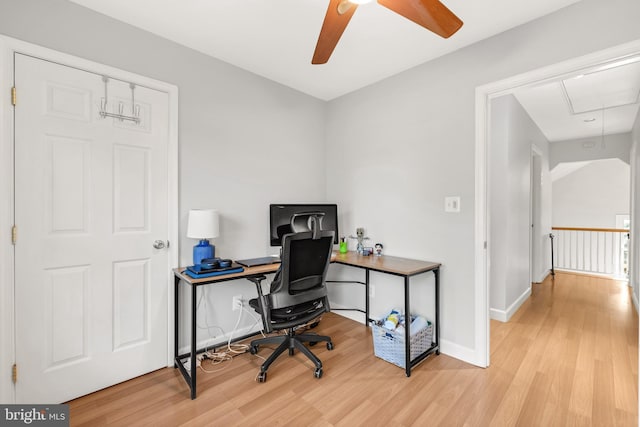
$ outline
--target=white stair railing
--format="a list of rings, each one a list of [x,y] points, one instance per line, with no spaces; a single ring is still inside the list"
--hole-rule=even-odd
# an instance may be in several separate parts
[[[628,264],[629,230],[625,229],[591,228],[567,227],[553,227],[554,267],[558,269],[582,272],[599,274],[617,278],[627,278]]]

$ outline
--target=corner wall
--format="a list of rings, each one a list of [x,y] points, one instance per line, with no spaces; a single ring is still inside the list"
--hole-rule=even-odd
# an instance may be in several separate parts
[[[629,276],[633,299],[637,314],[639,311],[640,289],[640,198],[638,194],[640,190],[640,111],[635,120],[631,135],[631,160],[630,164],[631,186],[631,205],[630,209],[631,229],[630,272]]]
[[[65,0],[0,0],[0,33],[11,37],[176,85],[179,89],[179,183],[180,241],[170,243],[179,246],[181,266],[191,264],[191,248],[198,242],[185,236],[188,210],[194,208],[217,208],[221,215],[221,237],[214,239],[218,255],[233,259],[263,256],[271,251],[268,240],[268,204],[274,202],[316,202],[325,200],[325,102],[80,6]],[[198,324],[213,326],[199,328],[197,337],[201,344],[210,341],[221,342],[234,328],[238,313],[230,310],[232,296],[240,294],[247,300],[257,293],[250,281],[242,280],[222,284],[213,291],[204,289],[203,307],[198,313]],[[241,334],[261,328],[246,315],[240,324]],[[181,336],[188,337],[189,308],[184,305]],[[0,195],[4,203],[9,197],[4,190]],[[11,87],[5,80],[2,88]],[[187,302],[186,294],[180,298]],[[10,283],[0,283],[3,288]]]
[[[616,214],[629,214],[630,178],[629,165],[618,159],[613,159],[597,160],[553,182],[553,203],[552,216],[553,226],[562,227],[611,228],[616,228]]]
[[[474,211],[475,201],[475,89],[483,85],[640,38],[640,27],[633,17],[640,16],[640,3],[635,0],[583,0],[557,12],[416,67],[350,94],[329,102],[326,131],[327,167],[327,197],[341,206],[341,228],[346,234],[355,232],[355,227],[365,227],[373,240],[383,242],[388,254],[442,262],[441,326],[442,352],[473,362],[476,351],[476,333],[484,327],[476,324],[475,302],[478,297],[475,293]],[[398,286],[380,277],[376,283],[376,295],[372,301],[373,313],[386,311],[394,303],[386,299]],[[461,212],[454,214],[444,212],[444,196],[461,196]],[[359,297],[346,288],[334,296],[342,301]],[[415,287],[428,302],[431,296]]]
[[[550,214],[548,201],[551,194],[549,185],[543,180],[543,174],[548,175],[548,159],[549,143],[521,105],[513,95],[506,95],[492,100],[491,105],[490,150],[488,154],[490,227],[490,241],[489,250],[491,262],[489,276],[491,318],[502,321],[507,321],[528,297],[531,291],[530,277],[540,277],[541,271],[534,271],[534,264],[549,265],[540,261],[547,243],[550,230],[549,218]],[[540,219],[531,218],[532,177],[540,186],[539,209]],[[533,146],[540,155],[540,164],[538,176],[534,178],[531,171]],[[535,254],[539,262],[531,265],[531,248],[537,248],[539,253]],[[537,235],[529,235],[532,229],[530,225],[537,222]],[[536,245],[532,244],[532,239],[536,239]]]

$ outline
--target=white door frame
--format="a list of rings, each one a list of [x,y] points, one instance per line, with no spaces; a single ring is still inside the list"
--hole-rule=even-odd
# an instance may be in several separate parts
[[[168,155],[169,207],[168,216],[169,222],[168,239],[171,244],[168,249],[167,286],[168,302],[167,366],[173,366],[173,337],[174,311],[173,278],[170,274],[170,268],[178,267],[178,252],[179,242],[178,227],[179,223],[178,198],[178,87],[174,85],[115,68],[8,37],[0,35],[0,402],[12,404],[15,400],[15,393],[11,378],[10,366],[15,362],[14,287],[14,248],[11,241],[11,228],[14,223],[14,188],[13,139],[14,129],[10,90],[14,81],[14,71],[13,62],[15,53],[20,53],[83,70],[108,76],[152,89],[167,93],[169,98],[169,128]]]
[[[521,88],[571,75],[586,69],[596,70],[601,67],[634,56],[640,55],[640,39],[631,42],[545,67],[481,86],[476,88],[476,134],[475,157],[475,237],[474,242],[475,264],[474,284],[475,294],[475,333],[476,365],[485,367],[489,365],[490,342],[489,329],[489,276],[490,260],[487,248],[490,244],[488,227],[490,216],[488,209],[488,175],[487,153],[489,152],[490,110],[491,99],[511,93],[517,88]]]
[[[530,204],[529,208],[530,218],[529,251],[530,249],[529,258],[530,264],[529,269],[530,285],[535,282],[538,283],[540,278],[540,268],[536,269],[537,266],[540,266],[543,252],[540,243],[541,209],[540,203],[541,201],[541,183],[538,175],[534,175],[535,170],[536,158],[539,158],[540,168],[542,167],[542,161],[543,153],[532,141],[531,145],[530,166]],[[539,196],[537,201],[535,197],[536,193]],[[537,235],[533,233],[537,230]]]

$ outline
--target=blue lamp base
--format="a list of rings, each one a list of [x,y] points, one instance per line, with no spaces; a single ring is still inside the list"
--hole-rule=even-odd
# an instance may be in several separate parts
[[[215,254],[215,246],[211,245],[207,239],[201,239],[198,244],[193,247],[193,261],[194,265],[201,264],[202,259],[214,258]]]

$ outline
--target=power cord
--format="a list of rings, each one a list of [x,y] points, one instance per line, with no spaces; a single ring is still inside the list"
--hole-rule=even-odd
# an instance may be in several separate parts
[[[244,306],[244,301],[242,301],[242,308],[239,313],[236,323],[232,332],[230,333],[227,341],[226,350],[222,351],[214,351],[208,350],[196,356],[197,360],[196,364],[203,372],[210,373],[219,372],[227,367],[216,369],[206,369],[203,362],[208,360],[210,365],[218,365],[225,361],[232,361],[234,357],[245,353],[249,351],[249,345],[245,344],[232,344],[233,334],[236,332],[241,321],[243,312],[245,311],[254,319],[254,323],[251,328],[252,329],[261,321],[250,311]],[[206,315],[205,317],[205,323],[208,329],[210,329],[206,321]],[[260,332],[264,338],[265,335],[262,330]],[[257,356],[265,361],[266,359],[261,356]],[[218,328],[224,333],[221,327],[215,327]],[[206,306],[206,298],[205,300],[205,308]]]
[[[199,311],[200,305],[204,299],[204,318],[205,326],[201,326],[198,322],[196,326],[200,329],[204,329],[208,331],[209,337],[211,339],[215,338],[215,335],[212,335],[210,331],[212,329],[218,329],[224,336],[226,333],[222,327],[218,326],[209,326],[207,316],[208,310],[207,299],[204,297],[206,289],[201,288],[200,292],[200,296],[196,308],[196,312]]]

